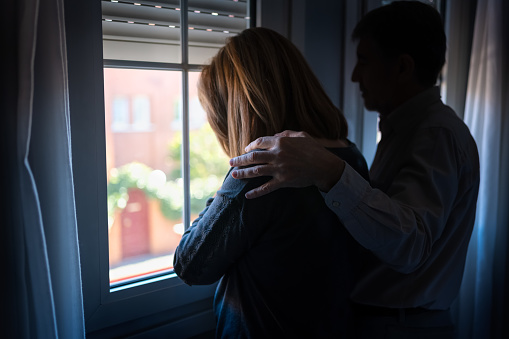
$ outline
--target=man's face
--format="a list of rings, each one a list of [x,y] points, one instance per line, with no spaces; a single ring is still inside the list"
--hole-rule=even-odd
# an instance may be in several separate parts
[[[352,74],[351,81],[359,83],[360,88],[366,109],[378,112],[383,115],[390,113],[394,109],[397,92],[396,88],[397,84],[397,76],[396,63],[383,58],[375,43],[368,38],[364,38],[359,41],[357,48],[357,62]]]

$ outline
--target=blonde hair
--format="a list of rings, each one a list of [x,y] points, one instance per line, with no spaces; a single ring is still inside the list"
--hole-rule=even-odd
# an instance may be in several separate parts
[[[313,137],[331,139],[347,139],[347,122],[340,109],[334,106],[302,55],[290,41],[276,32],[266,28],[250,28],[229,39],[226,45],[221,48],[210,64],[203,68],[198,86],[199,99],[207,114],[208,120],[226,154],[232,157],[243,154],[246,146],[252,141],[261,136],[272,135],[287,129],[306,132]]]

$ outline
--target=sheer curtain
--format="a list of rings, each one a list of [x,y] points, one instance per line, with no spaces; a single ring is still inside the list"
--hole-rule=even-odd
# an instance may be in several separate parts
[[[509,218],[507,210],[509,206],[507,176],[509,172],[508,159],[509,137],[509,129],[508,83],[509,77],[507,65],[507,24],[502,21],[508,19],[507,1],[499,0],[478,0],[475,15],[472,48],[465,104],[465,121],[469,127],[478,145],[481,168],[481,180],[476,221],[469,248],[466,267],[457,306],[459,338],[506,338],[507,332],[507,283],[508,263],[507,256]]]
[[[1,329],[3,338],[84,338],[83,300],[82,295],[71,161],[66,56],[63,5],[63,0],[19,0],[2,3],[1,20],[2,69],[0,130],[2,141],[0,231],[2,286],[1,290],[2,302]]]

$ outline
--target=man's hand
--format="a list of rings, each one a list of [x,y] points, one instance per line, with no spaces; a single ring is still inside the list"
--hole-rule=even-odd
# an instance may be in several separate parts
[[[270,176],[274,178],[261,186],[246,193],[246,198],[250,199],[262,196],[283,187],[305,187],[314,185],[324,192],[328,192],[340,178],[345,166],[344,161],[330,152],[317,141],[304,132],[285,131],[274,136],[258,138],[246,147],[246,152],[251,152],[229,160],[232,167],[256,165],[252,167],[234,170],[231,175],[237,179],[241,179],[262,176]]]

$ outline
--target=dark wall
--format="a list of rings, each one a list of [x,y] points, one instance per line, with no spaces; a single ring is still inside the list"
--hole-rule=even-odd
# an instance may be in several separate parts
[[[333,0],[305,1],[295,1],[283,0],[279,1],[263,0],[257,0],[256,7],[256,25],[273,29],[291,40],[302,52],[313,70],[318,77],[334,104],[341,107],[342,101],[341,95],[343,74],[342,66],[342,48],[344,1]]]
[[[344,44],[343,38],[344,32],[344,1],[322,0],[319,7],[316,5],[316,1],[307,1],[305,11],[305,45],[304,53],[310,65],[315,73],[321,81],[327,93],[335,105],[342,107],[343,103],[343,99],[341,95],[343,88],[343,76],[345,72],[349,72],[349,70],[343,70],[343,54],[342,52]]]

